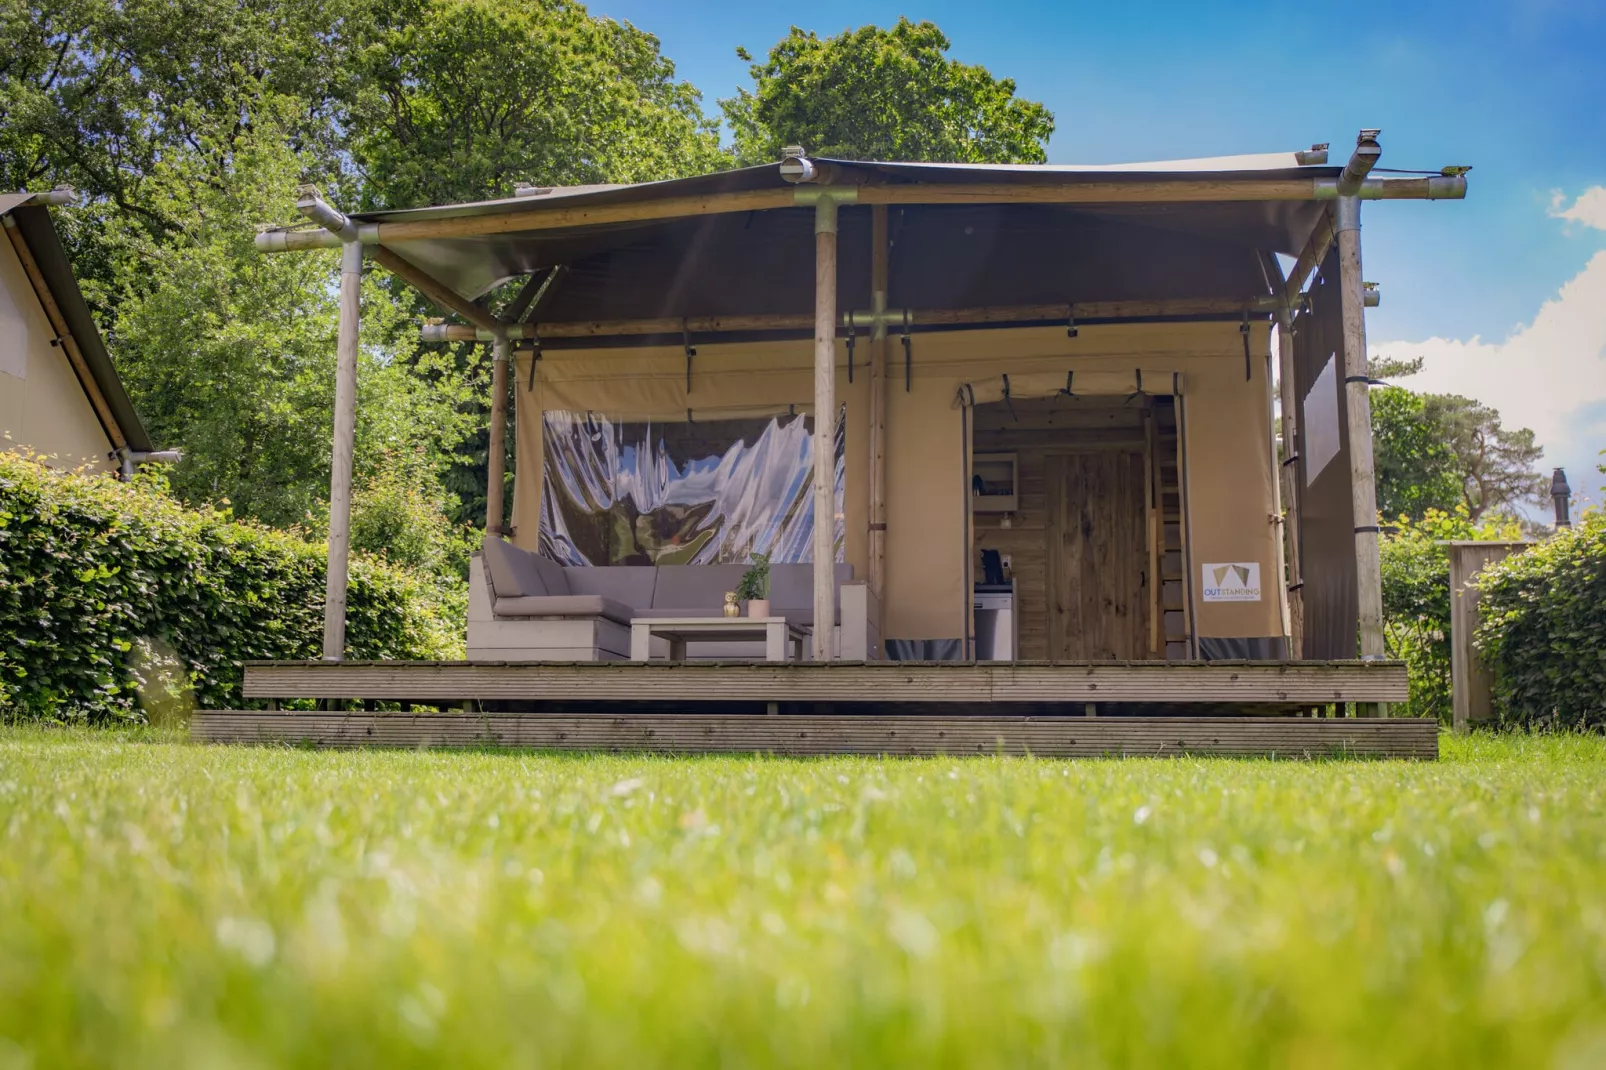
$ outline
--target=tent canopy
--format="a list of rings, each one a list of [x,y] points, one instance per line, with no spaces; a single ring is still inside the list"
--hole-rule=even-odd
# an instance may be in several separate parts
[[[1314,199],[1170,200],[1157,193],[1155,201],[1065,205],[1020,203],[895,205],[891,210],[890,307],[941,308],[1136,299],[1245,298],[1268,292],[1256,255],[1262,250],[1298,254],[1324,206]],[[505,281],[563,264],[567,269],[544,297],[539,317],[547,322],[809,312],[813,306],[812,210],[745,211],[630,222],[578,222],[576,226],[460,236],[384,237],[385,246],[460,294],[477,299]],[[1337,179],[1340,167],[1299,165],[1294,152],[1201,160],[1099,166],[926,164],[814,160],[833,169],[832,184],[866,189],[928,184],[1028,188],[1086,183],[1209,184],[1232,180]],[[412,224],[552,210],[617,208],[666,200],[793,189],[770,164],[660,182],[621,186],[558,187],[524,196],[474,203],[356,214],[357,223]],[[842,307],[865,307],[869,300],[870,211],[850,201],[842,206],[839,232],[843,250],[864,249],[865,256],[842,255],[839,282]]]

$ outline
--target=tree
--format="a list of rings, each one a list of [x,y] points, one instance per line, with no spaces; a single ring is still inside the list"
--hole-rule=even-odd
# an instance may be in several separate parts
[[[1382,386],[1371,391],[1372,421],[1378,508],[1383,517],[1421,520],[1430,509],[1448,513],[1460,505],[1475,525],[1484,515],[1521,503],[1545,500],[1548,489],[1534,465],[1542,454],[1530,429],[1505,430],[1498,411],[1461,396],[1416,393],[1399,386]],[[1402,378],[1418,373],[1424,364],[1421,357],[1412,360],[1372,359],[1367,369],[1373,378]]]
[[[354,89],[347,103],[351,153],[363,177],[363,202],[370,207],[404,207],[511,195],[517,179],[542,184],[634,182],[671,178],[728,167],[730,158],[720,151],[714,122],[702,113],[697,89],[674,79],[674,65],[660,54],[658,39],[626,23],[589,15],[582,5],[565,0],[378,0],[373,35],[356,50]]]
[[[733,134],[738,161],[745,165],[778,160],[783,145],[802,145],[815,155],[855,159],[989,163],[1040,163],[1046,160],[1045,145],[1054,128],[1054,116],[1039,103],[1017,98],[1014,80],[994,78],[985,68],[946,58],[951,42],[934,24],[901,18],[890,30],[867,25],[826,39],[796,27],[771,49],[766,60],[749,68],[754,86],[719,102]],[[746,51],[738,48],[738,57],[752,59]]]
[[[190,221],[189,205],[181,198],[148,195],[148,180],[179,153],[213,165],[195,170],[197,181],[214,183],[266,99],[296,102],[274,119],[293,150],[325,172],[334,172],[339,129],[331,110],[335,85],[347,66],[337,49],[364,23],[359,0],[0,0],[0,27],[8,52],[0,60],[0,189],[37,189],[68,183],[87,196],[89,204],[60,214],[64,239],[93,308],[113,313],[125,277],[140,271],[138,257],[122,244],[132,226],[155,238],[182,231]],[[116,323],[109,319],[101,328],[111,333]]]
[[[172,487],[188,502],[227,500],[237,514],[277,525],[303,524],[319,528],[328,485],[336,334],[336,253],[265,257],[256,252],[246,220],[284,218],[293,213],[294,186],[303,162],[290,150],[276,116],[296,102],[265,103],[218,169],[211,155],[222,151],[216,142],[203,136],[195,153],[178,152],[153,169],[144,192],[156,211],[187,214],[184,230],[161,238],[135,232],[128,241],[141,270],[125,281],[116,347],[119,370],[151,435],[165,447],[181,447],[186,457],[171,474]],[[387,451],[422,448],[442,465],[466,432],[462,377],[437,354],[417,354],[416,321],[400,309],[376,276],[365,280],[356,460],[359,477],[372,470]]]
[[[355,58],[340,104],[363,207],[382,208],[458,202],[511,195],[517,180],[550,185],[661,180],[729,167],[732,158],[719,149],[715,123],[703,114],[697,89],[674,79],[674,65],[660,54],[658,39],[627,24],[592,16],[579,4],[561,0],[373,0],[372,23],[359,25],[347,50]],[[442,476],[453,521],[483,522],[491,373],[482,346],[458,345],[438,354],[472,390],[460,409],[471,427]],[[434,311],[413,291],[391,281],[395,298],[421,316]]]
[[[1548,484],[1535,467],[1544,450],[1535,443],[1533,431],[1527,428],[1503,429],[1498,411],[1474,400],[1456,395],[1425,395],[1423,418],[1444,437],[1456,459],[1456,473],[1460,482],[1462,499],[1474,523],[1488,513],[1521,503],[1542,502],[1548,500]]]
[[[1436,425],[1425,416],[1427,397],[1395,385],[1371,390],[1371,405],[1378,512],[1389,521],[1402,517],[1420,521],[1430,510],[1451,511],[1462,499],[1456,456]]]

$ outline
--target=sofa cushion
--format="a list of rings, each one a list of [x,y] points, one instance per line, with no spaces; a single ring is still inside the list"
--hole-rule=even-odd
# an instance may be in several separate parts
[[[569,594],[570,590],[562,567],[538,554],[520,549],[495,536],[486,536],[483,547],[483,557],[489,570],[493,590],[497,597],[513,597]]]
[[[708,565],[665,565],[658,568],[657,586],[651,604],[654,610],[684,610],[711,609],[722,613],[725,592],[736,590],[748,566],[743,564],[712,564]],[[664,615],[676,615],[672,612]]]
[[[561,595],[557,596],[526,596],[496,599],[495,614],[499,617],[604,617],[627,625],[635,611],[631,607],[611,599],[596,595]]]
[[[637,609],[650,606],[653,601],[657,570],[654,566],[597,566],[593,567],[569,567],[564,569],[569,593],[577,595],[598,595]]]
[[[777,611],[808,608],[812,614],[813,600],[813,564],[784,564],[771,566],[771,601]],[[834,569],[835,582],[833,586],[834,602],[840,607],[840,584],[853,581],[853,570],[850,564],[837,564]]]

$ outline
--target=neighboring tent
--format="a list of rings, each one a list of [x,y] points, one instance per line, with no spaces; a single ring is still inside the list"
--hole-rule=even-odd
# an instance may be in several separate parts
[[[70,196],[70,190],[47,194],[21,193],[0,194],[0,217],[8,239],[0,242],[0,431],[5,437],[2,448],[25,448],[62,467],[85,466],[117,470],[123,455],[148,453],[152,446],[116,373],[54,227],[48,206]]]

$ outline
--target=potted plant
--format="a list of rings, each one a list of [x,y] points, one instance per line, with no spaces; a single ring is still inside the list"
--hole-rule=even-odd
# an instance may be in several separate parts
[[[771,613],[769,597],[770,590],[769,559],[768,554],[753,554],[751,564],[740,580],[737,594],[748,603],[748,616],[758,618],[769,617]]]

